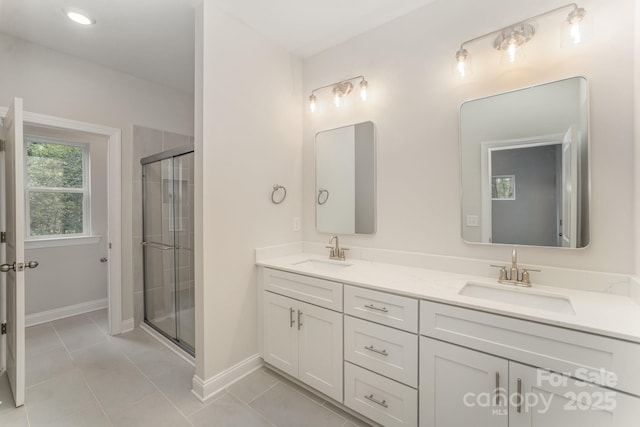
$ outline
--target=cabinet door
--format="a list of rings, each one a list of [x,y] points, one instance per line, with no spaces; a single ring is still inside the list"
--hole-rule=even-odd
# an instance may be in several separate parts
[[[507,360],[432,339],[420,337],[420,427],[452,427],[467,426],[506,427],[508,423],[508,364]]]
[[[343,318],[342,314],[330,310],[299,302],[296,315],[297,325],[299,329],[299,369],[298,378],[302,381],[339,402],[343,402]]]
[[[280,295],[264,291],[263,296],[263,356],[264,360],[279,369],[293,376],[298,376],[298,341],[297,312],[298,301]]]
[[[509,361],[511,404],[509,415],[509,427],[565,427],[569,426],[592,427],[637,427],[640,419],[640,398],[607,389],[561,375],[523,365]]]

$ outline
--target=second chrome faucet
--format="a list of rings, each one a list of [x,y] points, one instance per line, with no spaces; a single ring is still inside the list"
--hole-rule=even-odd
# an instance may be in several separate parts
[[[339,243],[339,239],[337,235],[332,235],[329,240],[329,245],[333,245],[335,240],[335,246],[325,246],[330,249],[329,258],[333,260],[339,260],[343,261],[346,259],[345,255],[345,251],[350,250],[347,248],[340,248]]]
[[[517,263],[517,250],[513,248],[511,259],[511,267],[500,265],[490,265],[493,267],[500,269],[498,281],[500,283],[513,285],[527,287],[531,286],[530,276],[529,272],[539,272],[539,270],[523,268],[521,273]]]

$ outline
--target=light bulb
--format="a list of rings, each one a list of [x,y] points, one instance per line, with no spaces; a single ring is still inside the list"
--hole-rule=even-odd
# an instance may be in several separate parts
[[[342,103],[342,97],[339,93],[335,93],[337,94],[334,94],[334,103],[337,108],[341,107]]]
[[[516,59],[516,55],[517,45],[514,39],[509,44],[507,51],[509,60],[509,62],[514,63]]]
[[[363,79],[360,83],[360,96],[362,100],[363,101],[367,101],[368,91],[368,83],[367,81]]]
[[[317,109],[317,102],[315,95],[312,94],[309,98],[309,106],[311,113],[314,113]]]
[[[571,11],[567,17],[566,22],[569,26],[568,33],[569,40],[571,44],[575,45],[579,45],[583,40],[583,26],[585,22],[585,17],[586,13],[585,9],[581,8],[576,8]]]
[[[456,54],[456,68],[461,78],[465,78],[468,73],[468,68],[467,64],[468,52],[466,49],[460,49]]]

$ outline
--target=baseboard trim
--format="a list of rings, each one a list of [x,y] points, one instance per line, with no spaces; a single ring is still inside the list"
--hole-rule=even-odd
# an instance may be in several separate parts
[[[230,385],[250,374],[264,365],[263,361],[258,353],[208,379],[203,380],[195,374],[192,381],[192,393],[202,402],[204,402]]]
[[[121,325],[121,329],[120,333],[125,333],[134,330],[135,325],[134,320],[133,318],[129,318],[131,319],[122,320]]]
[[[95,300],[69,306],[27,315],[25,318],[25,323],[26,327],[34,326],[40,324],[60,319],[93,311],[106,308],[108,307],[108,298]]]

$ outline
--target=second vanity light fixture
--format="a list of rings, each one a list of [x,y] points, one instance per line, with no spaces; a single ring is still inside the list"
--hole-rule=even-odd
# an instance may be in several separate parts
[[[360,97],[363,101],[367,101],[368,83],[363,75],[361,75],[320,87],[312,90],[309,100],[309,107],[311,112],[314,113],[317,109],[317,99],[315,93],[324,89],[332,88],[333,98],[335,106],[340,108],[343,104],[343,98],[351,93],[354,89],[353,80],[361,80],[358,84]]]
[[[465,45],[483,38],[491,36],[496,36],[493,43],[494,48],[505,53],[505,57],[508,62],[512,63],[516,61],[519,48],[533,38],[536,32],[535,26],[530,21],[534,19],[560,11],[569,8],[573,8],[563,22],[563,36],[569,44],[576,45],[582,43],[586,11],[575,3],[570,3],[526,19],[520,22],[498,30],[493,31],[463,42],[460,47],[455,56],[456,62],[456,70],[461,78],[465,78],[470,72],[470,56],[469,51],[465,49]]]

